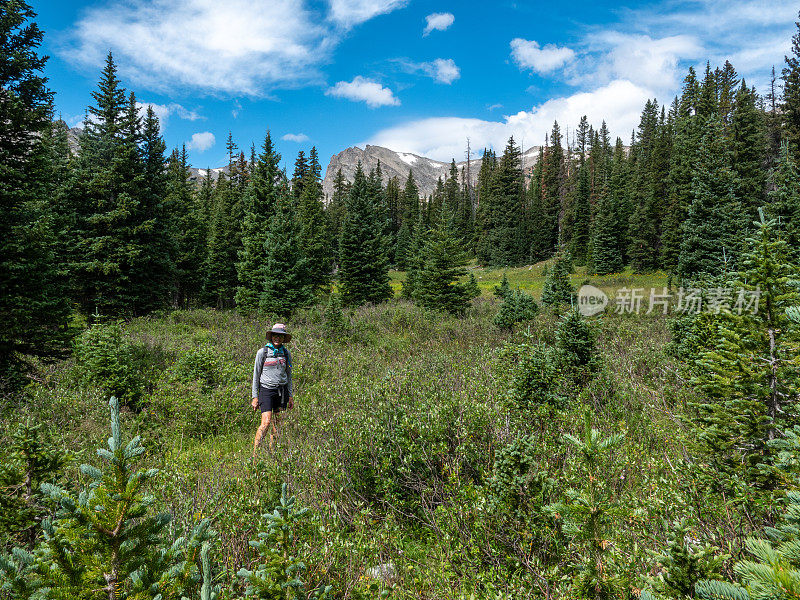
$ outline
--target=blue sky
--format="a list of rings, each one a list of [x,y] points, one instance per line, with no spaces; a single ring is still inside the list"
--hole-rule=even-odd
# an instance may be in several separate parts
[[[32,2],[45,35],[44,52],[51,57],[46,70],[59,112],[72,126],[81,122],[108,50],[113,51],[123,83],[143,103],[151,103],[161,118],[163,135],[170,148],[187,142],[193,167],[223,166],[228,130],[246,152],[270,130],[290,170],[297,152],[317,145],[324,170],[331,155],[349,146],[373,143],[442,160],[463,159],[467,136],[474,150],[490,145],[501,150],[510,134],[527,146],[541,144],[554,119],[570,132],[584,113],[596,127],[605,118],[614,134],[628,139],[647,97],[669,104],[689,66],[702,70],[707,59],[715,66],[728,58],[749,83],[765,91],[773,64],[779,73],[790,47],[800,3],[769,0],[669,0],[658,2],[575,0],[571,2],[511,1],[486,2],[431,0],[153,0],[48,2]]]

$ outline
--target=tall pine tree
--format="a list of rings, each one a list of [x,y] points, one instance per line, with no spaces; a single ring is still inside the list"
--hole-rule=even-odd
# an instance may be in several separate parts
[[[350,305],[358,305],[366,303],[379,303],[393,296],[388,274],[388,260],[384,238],[385,219],[378,201],[374,197],[374,181],[378,178],[374,175],[372,183],[366,177],[359,162],[347,200],[346,210],[341,228],[339,248],[339,282],[343,303]]]
[[[73,225],[67,234],[71,242],[71,279],[75,286],[76,300],[87,314],[98,310],[104,314],[135,314],[147,308],[141,283],[147,277],[146,266],[140,259],[148,250],[141,235],[147,228],[150,215],[144,213],[142,195],[146,188],[139,146],[141,133],[138,112],[133,94],[126,102],[125,90],[121,87],[113,57],[109,53],[97,90],[91,94],[96,105],[90,107],[81,144],[81,151],[69,184],[68,201]]]
[[[694,383],[703,393],[693,404],[696,414],[693,425],[697,439],[717,471],[708,474],[712,485],[729,485],[739,481],[747,483],[765,482],[771,476],[762,466],[770,463],[774,451],[767,442],[778,437],[792,420],[790,406],[800,392],[797,382],[800,371],[795,349],[800,336],[797,319],[792,318],[800,299],[797,286],[798,269],[791,261],[788,245],[779,237],[776,220],[768,221],[762,215],[755,236],[748,240],[738,277],[731,282],[738,295],[729,303],[733,309],[721,312],[708,340],[707,350],[694,359]],[[719,477],[720,470],[726,477]]]
[[[260,309],[265,312],[280,316],[289,316],[297,309],[302,308],[313,302],[315,295],[315,284],[313,280],[308,259],[304,254],[301,245],[301,227],[295,206],[296,200],[284,183],[279,190],[279,194],[274,212],[270,219],[265,244],[264,267],[264,279],[260,296]]]
[[[257,308],[265,279],[265,244],[271,216],[274,214],[277,202],[279,181],[281,174],[279,166],[281,155],[276,151],[269,131],[267,131],[260,154],[255,165],[251,166],[252,172],[249,185],[243,197],[245,208],[244,220],[242,226],[242,245],[238,251],[238,261],[236,265],[238,281],[235,298],[238,310],[251,311]]]
[[[172,221],[176,247],[176,282],[175,305],[184,309],[197,302],[202,288],[203,266],[205,261],[207,236],[207,213],[202,205],[204,201],[204,194],[210,196],[210,175],[206,176],[201,184],[201,194],[195,195],[189,180],[190,174],[187,152],[184,144],[180,151],[175,150],[169,160],[166,204],[174,215]]]
[[[316,290],[327,291],[330,285],[333,253],[327,235],[324,209],[322,200],[321,169],[318,158],[316,148],[312,147],[309,156],[308,167],[302,187],[302,191],[299,199],[298,214],[300,229],[299,239],[300,247],[309,264],[310,277]]]
[[[793,152],[797,153],[800,149],[800,21],[795,23],[797,29],[792,38],[792,44],[791,55],[785,57],[785,65],[782,71],[783,89],[783,101],[781,105],[785,135],[792,148]]]
[[[683,237],[678,267],[679,274],[684,277],[691,278],[701,273],[714,274],[724,271],[730,272],[735,262],[741,231],[741,211],[735,195],[737,184],[735,175],[731,168],[728,148],[722,133],[722,125],[717,117],[710,119],[699,149],[692,184],[693,199],[683,225]]]
[[[66,344],[66,326],[68,307],[55,244],[58,237],[53,229],[55,222],[49,206],[54,189],[50,178],[59,172],[50,168],[56,155],[47,153],[47,144],[51,136],[49,125],[52,95],[42,74],[46,59],[37,54],[43,35],[34,22],[35,13],[26,2],[4,0],[0,5],[0,147],[0,383],[0,392],[11,392],[23,385],[27,354],[47,358],[61,355]]]
[[[445,206],[436,220],[434,227],[430,229],[422,251],[422,265],[416,276],[413,297],[415,301],[423,307],[435,310],[443,310],[452,314],[463,314],[471,300],[467,282],[459,282],[466,274],[465,264],[469,261],[454,230],[452,213]]]

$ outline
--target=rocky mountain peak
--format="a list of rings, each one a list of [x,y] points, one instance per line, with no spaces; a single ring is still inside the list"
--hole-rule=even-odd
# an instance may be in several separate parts
[[[439,161],[416,154],[396,151],[380,146],[366,145],[364,149],[357,147],[350,147],[332,156],[328,165],[323,182],[323,191],[329,199],[333,193],[333,182],[340,168],[346,180],[352,183],[359,161],[366,174],[380,163],[384,182],[393,177],[397,177],[402,187],[408,177],[408,173],[412,172],[421,194],[425,196],[432,194],[440,177],[444,180],[448,176],[451,163]],[[523,156],[526,179],[529,175],[539,155],[539,146],[527,148]],[[472,182],[475,186],[482,161],[480,157],[470,160],[469,171]],[[461,161],[456,163],[459,175],[468,162]]]

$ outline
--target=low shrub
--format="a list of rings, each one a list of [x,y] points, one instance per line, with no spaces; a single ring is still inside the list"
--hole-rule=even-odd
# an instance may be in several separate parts
[[[74,354],[77,378],[84,383],[100,387],[105,393],[116,397],[128,404],[135,404],[141,397],[143,390],[142,375],[138,372],[134,346],[124,338],[120,322],[93,324],[76,339]]]
[[[518,289],[505,291],[503,297],[504,301],[499,311],[494,320],[495,325],[503,329],[511,329],[515,324],[530,320],[534,318],[538,312],[539,308],[533,297],[529,294]]]

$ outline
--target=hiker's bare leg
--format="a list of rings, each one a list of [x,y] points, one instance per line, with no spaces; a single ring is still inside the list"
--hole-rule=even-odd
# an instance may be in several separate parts
[[[274,445],[274,441],[278,434],[278,427],[280,419],[280,413],[276,413],[275,418],[271,422],[272,427],[270,433],[270,440],[269,445],[271,451]]]
[[[255,436],[253,448],[253,456],[255,456],[259,445],[263,437],[270,425],[272,415],[272,411],[266,411],[261,414],[261,422]]]

